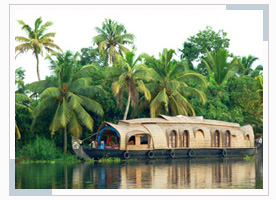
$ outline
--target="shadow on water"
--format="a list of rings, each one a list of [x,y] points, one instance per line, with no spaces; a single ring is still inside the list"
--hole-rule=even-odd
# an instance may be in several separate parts
[[[225,189],[229,189],[233,188],[238,189],[259,189],[263,188],[263,164],[262,157],[246,161],[242,159],[192,159],[156,160],[123,162],[116,164],[88,163],[68,164],[61,163],[51,164],[20,164],[16,165],[15,174],[16,189],[68,189],[72,188],[77,189],[137,189],[141,188],[164,189],[172,189],[176,188],[189,189],[220,188]]]

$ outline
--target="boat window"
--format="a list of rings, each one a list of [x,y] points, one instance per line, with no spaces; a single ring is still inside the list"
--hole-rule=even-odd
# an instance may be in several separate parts
[[[183,134],[183,145],[181,146],[186,147],[190,146],[188,144],[188,135],[189,135],[187,130],[185,130]]]
[[[135,145],[135,136],[131,136],[128,142],[128,145]]]
[[[140,137],[140,140],[141,144],[148,144],[148,136],[146,135],[144,135]]]
[[[176,131],[172,130],[174,131],[171,131],[170,136],[170,143],[172,148],[178,147],[177,146],[177,142]]]
[[[226,147],[230,147],[231,143],[230,136],[230,131],[226,131],[225,135],[224,146]]]
[[[217,129],[214,134],[214,136],[213,141],[214,139],[213,144],[214,147],[219,147],[220,146],[219,142],[220,138],[219,136],[219,132]]]
[[[246,141],[249,141],[250,140],[249,135],[246,135]]]

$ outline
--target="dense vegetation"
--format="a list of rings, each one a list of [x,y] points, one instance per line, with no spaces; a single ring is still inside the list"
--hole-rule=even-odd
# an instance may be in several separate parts
[[[67,134],[82,138],[84,138],[95,132],[103,121],[117,122],[115,120],[139,117],[155,117],[159,114],[192,116],[199,115],[206,118],[240,123],[242,125],[251,124],[256,134],[262,134],[263,128],[263,101],[262,66],[253,69],[252,65],[258,58],[251,55],[247,57],[241,57],[229,51],[230,41],[227,37],[227,33],[222,30],[216,33],[210,26],[184,41],[183,49],[178,49],[181,54],[178,58],[174,49],[161,49],[158,59],[144,52],[136,57],[134,49],[134,34],[128,33],[124,25],[109,19],[104,21],[102,27],[95,27],[99,35],[93,37],[94,46],[84,47],[80,52],[62,51],[54,42],[55,33],[44,33],[53,22],[47,22],[42,25],[42,18],[37,18],[34,29],[22,21],[18,21],[27,34],[27,38],[19,36],[14,39],[22,43],[14,49],[20,54],[32,49],[37,61],[36,71],[39,81],[29,84],[24,84],[25,72],[21,67],[15,70],[16,97],[15,112],[16,155],[28,159],[59,159],[62,151],[66,154],[68,147],[71,152],[70,138]],[[43,48],[50,53],[46,57],[50,62],[51,75],[40,81],[38,55],[43,56]],[[54,52],[53,48],[59,51]]]

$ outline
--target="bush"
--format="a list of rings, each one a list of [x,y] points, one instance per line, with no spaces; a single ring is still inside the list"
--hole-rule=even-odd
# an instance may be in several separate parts
[[[21,156],[25,159],[36,160],[51,160],[56,159],[62,157],[62,153],[61,150],[56,147],[54,141],[46,139],[42,137],[36,137],[36,138],[33,142],[22,148],[20,152]]]

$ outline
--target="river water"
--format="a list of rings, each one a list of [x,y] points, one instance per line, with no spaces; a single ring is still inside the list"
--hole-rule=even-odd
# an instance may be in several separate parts
[[[237,189],[263,189],[263,165],[262,158],[256,158],[249,161],[242,159],[188,159],[162,160],[136,161],[122,162],[118,164],[88,163],[67,164],[63,163],[47,164],[16,164],[15,171],[15,188],[18,189],[106,189],[183,189]]]

